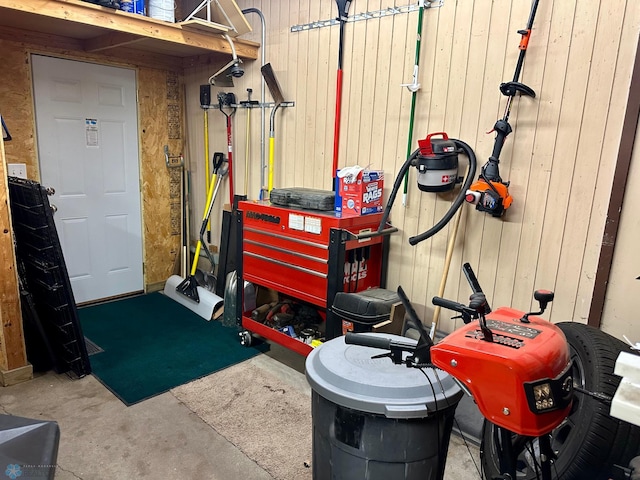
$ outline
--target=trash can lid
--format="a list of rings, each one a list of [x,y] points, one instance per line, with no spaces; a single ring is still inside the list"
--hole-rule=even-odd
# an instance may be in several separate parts
[[[347,345],[342,336],[326,342],[312,351],[306,359],[305,367],[307,380],[314,391],[328,400],[342,406],[369,413],[383,415],[389,418],[423,418],[458,403],[463,393],[453,378],[444,371],[434,368],[419,369],[393,364],[390,358],[371,358],[388,351],[355,345]],[[367,333],[367,335],[383,335],[389,338],[398,338],[406,342],[412,339],[395,335],[379,333]]]

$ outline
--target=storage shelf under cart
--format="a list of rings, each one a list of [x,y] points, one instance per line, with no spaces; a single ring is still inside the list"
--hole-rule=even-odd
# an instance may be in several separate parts
[[[344,291],[359,291],[384,285],[386,281],[386,260],[388,252],[388,235],[398,229],[388,228],[381,233],[376,233],[383,214],[337,218],[333,212],[324,212],[277,206],[265,201],[244,201],[238,203],[238,285],[244,285],[245,280],[259,287],[265,287],[284,295],[313,305],[326,314],[325,327],[325,339],[331,339],[342,334],[341,319],[330,311],[336,293]],[[275,342],[300,354],[306,355],[313,349],[310,345],[250,318],[251,312],[242,312],[244,288],[237,288],[236,319],[243,329]],[[350,257],[363,259],[355,270]]]

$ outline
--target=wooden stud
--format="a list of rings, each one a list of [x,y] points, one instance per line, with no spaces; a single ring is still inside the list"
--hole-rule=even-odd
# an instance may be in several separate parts
[[[0,232],[0,260],[1,258],[0,292],[0,370],[7,372],[16,369],[21,369],[27,365],[25,344],[24,340],[16,264],[11,217],[10,212],[9,195],[4,142],[0,137],[0,207],[0,224],[3,228]]]

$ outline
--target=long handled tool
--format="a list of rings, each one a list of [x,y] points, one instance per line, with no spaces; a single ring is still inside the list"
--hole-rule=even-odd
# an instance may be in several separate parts
[[[210,174],[211,176],[209,165],[209,139],[208,116],[208,110],[210,106],[211,94],[211,84],[200,85],[200,103],[204,116],[204,151],[205,173],[205,192],[208,192],[209,188]],[[207,242],[211,243],[211,226],[209,221],[207,227]]]
[[[412,83],[400,85],[407,87],[412,92],[409,127],[407,147],[406,157],[410,157],[413,147],[413,135],[415,115],[417,95],[417,91],[419,90],[421,85],[418,81],[419,65],[421,46],[423,19],[425,7],[425,0],[419,0],[419,12],[416,38],[415,55]],[[409,174],[407,170],[404,177],[402,205],[406,207]]]
[[[203,281],[200,285],[205,287],[208,291],[213,291],[216,285],[215,272],[216,262],[211,253],[207,244],[204,240],[205,229],[211,225],[211,211],[218,195],[218,190],[223,178],[227,174],[227,170],[222,168],[224,161],[224,156],[222,152],[216,152],[213,156],[213,178],[210,180],[216,182],[215,190],[213,192],[213,198],[206,213],[207,223],[203,222],[200,228],[200,242],[211,267],[209,273],[202,274]],[[196,259],[200,253],[196,248]]]
[[[251,139],[251,109],[255,106],[259,106],[260,102],[251,99],[251,95],[253,91],[251,88],[247,88],[247,101],[240,101],[240,105],[247,109],[246,120],[246,134],[245,157],[245,162],[244,169],[245,167],[244,186],[244,194],[248,196],[249,170],[250,151]]]
[[[268,178],[267,195],[269,195],[273,187],[273,174],[274,162],[275,140],[275,115],[277,110],[284,101],[283,94],[274,72],[270,63],[268,63],[261,67],[261,71],[274,102],[274,107],[271,112],[270,119],[269,148]]]
[[[520,76],[524,61],[539,0],[534,0],[532,6],[526,29],[517,31],[521,36],[519,56],[512,81],[500,84],[500,92],[508,98],[503,118],[496,122],[493,129],[496,133],[492,154],[487,162],[482,168],[478,180],[472,184],[468,192],[467,201],[476,204],[476,209],[488,213],[496,217],[502,216],[512,203],[513,199],[508,191],[509,183],[502,180],[499,171],[499,158],[507,136],[512,132],[512,128],[508,121],[510,115],[513,97],[518,93],[535,98],[536,94],[534,90],[519,81]]]
[[[170,276],[165,285],[164,290],[164,294],[193,311],[206,320],[210,320],[215,312],[223,303],[223,299],[212,292],[198,285],[196,277],[197,265],[201,249],[204,243],[204,235],[206,228],[221,182],[222,176],[218,173],[219,165],[211,178],[209,189],[207,196],[207,201],[203,217],[200,234],[189,275],[184,279],[176,275]],[[204,245],[205,252],[208,252],[206,245]]]
[[[227,135],[228,159],[229,190],[230,194],[230,203],[233,207],[234,199],[234,186],[233,163],[233,148],[232,135],[233,131],[232,126],[232,118],[236,111],[236,98],[234,93],[228,93],[220,92],[218,95],[219,108],[226,118],[226,131]],[[230,113],[225,112],[225,108],[230,108]]]
[[[345,26],[347,21],[348,11],[352,0],[336,0],[338,11],[338,19],[340,23],[339,45],[338,58],[338,66],[336,82],[336,102],[335,113],[333,161],[332,166],[333,189],[335,190],[336,186],[336,179],[338,164],[340,129],[342,94],[343,72],[343,54],[345,31]]]

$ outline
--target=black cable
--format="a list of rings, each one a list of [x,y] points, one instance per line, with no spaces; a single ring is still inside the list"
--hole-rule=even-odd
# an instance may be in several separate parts
[[[440,420],[438,416],[438,404],[435,389],[432,382],[424,368],[417,368],[425,377],[430,385],[433,396],[435,409],[435,415],[437,430],[437,439],[438,437],[437,446],[437,456],[439,463],[444,461],[446,465],[446,459],[441,459],[441,445],[442,441],[440,433]],[[440,384],[442,390],[443,396],[446,400],[444,389],[442,389],[442,384]],[[444,470],[444,464],[443,466],[443,472]],[[434,368],[431,369],[435,370]]]
[[[461,437],[466,447],[470,457],[472,461],[481,480],[483,479],[483,475],[475,460],[468,444],[464,435],[462,435],[462,430],[456,419],[454,414],[453,420],[461,434]],[[443,393],[444,394],[444,388],[440,379],[437,372],[437,367],[434,367],[434,373],[438,382]],[[447,397],[444,395],[444,398],[448,408],[452,407]]]
[[[412,161],[416,159],[421,149],[416,149],[407,159],[401,168],[397,175],[391,192],[378,229],[378,233],[382,232],[386,225],[391,209],[401,185],[402,185],[405,174],[411,165]]]
[[[530,441],[527,441],[527,445],[526,449],[530,454],[531,455],[536,476],[536,479],[539,479],[539,468],[538,462],[536,458],[535,451],[532,441],[528,440]],[[542,454],[541,450],[539,454]],[[539,445],[539,449],[540,451],[540,447]]]

